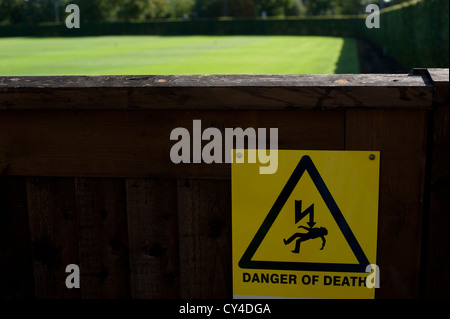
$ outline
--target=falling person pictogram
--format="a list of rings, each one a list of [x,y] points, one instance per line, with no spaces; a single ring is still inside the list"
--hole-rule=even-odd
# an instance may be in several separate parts
[[[309,215],[309,220],[307,223],[309,227],[302,226],[298,226],[298,228],[304,228],[308,233],[294,233],[291,237],[287,239],[283,239],[284,244],[287,245],[296,239],[296,244],[294,249],[292,252],[297,254],[300,253],[300,246],[302,242],[312,239],[321,238],[322,240],[322,244],[321,251],[325,246],[326,242],[325,237],[328,233],[328,230],[324,227],[314,227],[316,223],[314,220],[314,203],[304,211],[302,211],[302,201],[295,200],[295,223],[299,222],[304,218]]]
[[[312,239],[321,238],[322,240],[322,246],[319,250],[323,250],[325,246],[326,242],[325,237],[328,233],[328,230],[324,227],[310,227],[300,226],[297,228],[302,228],[308,231],[306,232],[308,233],[297,233],[293,234],[290,238],[286,239],[283,239],[284,244],[287,245],[291,243],[292,241],[296,240],[296,244],[294,250],[291,251],[294,253],[300,253],[300,248],[301,242],[303,242]]]

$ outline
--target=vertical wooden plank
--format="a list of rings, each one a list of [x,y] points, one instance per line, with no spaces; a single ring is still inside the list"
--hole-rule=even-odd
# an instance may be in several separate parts
[[[450,286],[449,271],[450,267],[449,248],[450,237],[449,234],[449,170],[450,161],[449,154],[450,141],[449,136],[449,69],[430,69],[429,72],[432,79],[435,90],[434,99],[434,109],[432,113],[432,135],[430,138],[429,166],[430,164],[429,188],[429,209],[427,219],[427,233],[428,237],[425,240],[425,247],[427,254],[423,265],[426,269],[423,280],[424,286],[423,296],[429,298],[449,298],[450,294],[449,284]]]
[[[381,287],[376,292],[376,298],[417,298],[419,293],[419,273],[421,253],[422,228],[426,148],[427,116],[426,111],[414,110],[347,110],[346,123],[346,150],[381,150],[380,177],[380,189],[377,263],[380,268]]]
[[[0,176],[0,299],[29,298],[34,297],[33,273],[27,203],[26,192],[26,182],[25,177],[10,177]]]
[[[68,264],[78,264],[78,242],[74,179],[70,178],[31,177],[27,179],[27,192],[30,230],[33,254],[33,267],[36,298],[80,298],[79,289],[68,289],[65,284],[66,276],[65,269]]]
[[[130,249],[130,281],[132,298],[179,298],[179,261],[178,238],[177,193],[177,185],[176,180],[128,179],[126,183],[128,227],[128,237]]]
[[[232,294],[231,253],[231,188],[230,181],[198,180],[178,180],[179,237],[180,241],[180,290],[181,298],[230,298]]]
[[[82,298],[129,298],[129,272],[127,226],[125,194],[125,184],[123,179],[110,179],[76,178],[76,196],[78,215],[81,283]]]

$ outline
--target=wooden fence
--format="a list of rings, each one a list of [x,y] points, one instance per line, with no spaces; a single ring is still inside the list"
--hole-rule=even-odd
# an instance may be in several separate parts
[[[170,159],[170,131],[177,127],[191,128],[193,119],[200,119],[205,127],[279,128],[279,148],[314,150],[378,150],[382,152],[381,163],[377,262],[381,271],[381,287],[376,292],[376,298],[449,297],[448,177],[449,167],[449,69],[418,69],[404,75],[159,76],[41,77],[0,77],[0,298],[228,298],[232,296],[231,248],[231,164],[173,164]],[[74,263],[81,268],[81,289],[66,289],[65,266]]]

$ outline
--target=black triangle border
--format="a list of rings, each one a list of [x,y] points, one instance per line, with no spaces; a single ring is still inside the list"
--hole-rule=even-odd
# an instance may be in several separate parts
[[[238,264],[240,268],[247,269],[284,270],[309,271],[349,272],[355,272],[366,273],[366,266],[370,264],[367,258],[339,208],[309,155],[304,155],[301,159],[269,212],[246,250],[242,256]],[[307,171],[328,208],[354,254],[360,264],[327,263],[293,262],[271,261],[254,261],[252,259],[269,230],[281,211],[289,197],[303,175],[305,171]]]

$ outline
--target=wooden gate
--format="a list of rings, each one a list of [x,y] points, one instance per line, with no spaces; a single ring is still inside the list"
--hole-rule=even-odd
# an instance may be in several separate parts
[[[231,164],[173,164],[170,159],[170,132],[177,127],[191,128],[194,119],[201,119],[203,127],[215,127],[223,131],[227,127],[279,128],[279,149],[332,150],[378,150],[382,152],[381,163],[377,262],[381,271],[381,287],[376,292],[376,298],[449,297],[448,177],[449,161],[449,69],[415,69],[408,75],[351,75],[191,76],[7,77],[0,77],[0,296],[5,298],[228,298],[232,296],[231,259]],[[81,289],[66,289],[67,264],[78,264],[81,270]]]

